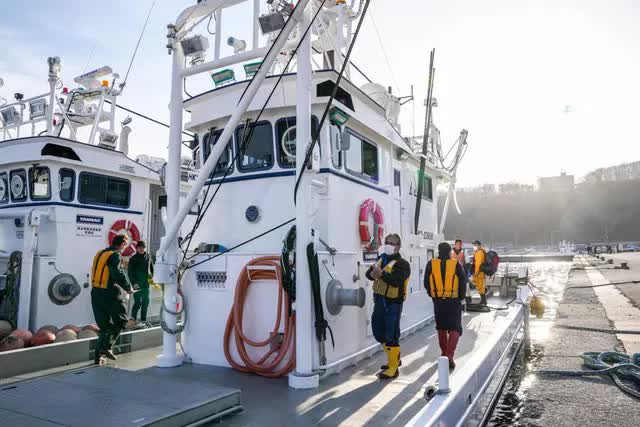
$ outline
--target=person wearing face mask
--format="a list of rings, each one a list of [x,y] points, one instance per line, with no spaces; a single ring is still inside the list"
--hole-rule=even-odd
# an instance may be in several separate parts
[[[400,320],[403,304],[406,297],[406,291],[411,271],[409,263],[400,255],[401,239],[398,234],[389,234],[385,239],[383,250],[376,263],[371,266],[366,273],[366,277],[374,282],[373,286],[374,298],[374,309],[371,320],[373,334],[375,338],[382,346],[387,356],[387,364],[382,366],[377,378],[384,379],[393,379],[398,377],[401,364],[399,338],[400,340]]]
[[[428,294],[432,298],[439,344],[442,356],[446,356],[449,360],[449,369],[455,369],[454,355],[457,344],[462,332],[462,301],[465,297],[467,280],[464,268],[457,259],[450,257],[451,247],[448,242],[443,242],[438,245],[438,257],[431,260],[427,263],[424,280],[424,285]]]
[[[472,281],[476,287],[481,298],[481,305],[486,307],[487,303],[486,296],[485,279],[485,275],[480,268],[485,261],[486,257],[486,251],[484,250],[480,241],[477,240],[473,242],[474,255],[473,260]]]

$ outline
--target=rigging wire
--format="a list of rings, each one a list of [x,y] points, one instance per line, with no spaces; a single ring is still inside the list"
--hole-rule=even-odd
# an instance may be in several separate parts
[[[236,249],[260,238],[295,221],[295,218],[292,218],[264,232],[259,234],[236,245],[230,248],[226,251],[218,253],[198,262],[185,267],[185,270],[193,268],[211,260],[230,252]]]
[[[144,23],[142,30],[139,37],[135,48],[124,79],[120,87],[123,88],[126,84],[134,61],[136,56],[143,36],[146,30],[147,25],[151,14],[157,0],[153,0]]]
[[[320,133],[331,107],[332,103],[335,98],[347,66],[349,63],[351,55],[363,23],[370,4],[370,0],[367,0],[366,4],[364,5],[361,18],[358,22],[356,29],[346,54],[340,71],[336,79],[332,92],[326,105],[321,119],[316,130],[315,135],[312,135],[312,141],[307,147],[304,161],[294,187],[294,204],[296,203],[297,197],[297,192],[304,172],[308,166],[313,152],[313,150],[318,141]]]
[[[147,120],[167,128],[170,128],[170,125],[167,124],[143,114],[133,110],[125,107],[119,104],[116,104],[116,107]],[[182,134],[186,135],[192,138],[196,137],[195,135],[186,131],[182,130]],[[112,104],[110,100],[105,100],[105,103]]]
[[[97,44],[98,43],[94,43],[93,47],[91,51],[86,64],[83,70],[82,74],[84,74],[88,68],[91,60],[92,60]]]
[[[185,76],[183,79],[183,91],[185,95],[189,98],[193,98],[191,97],[193,96],[188,93],[186,84],[187,80]],[[187,61],[185,57],[184,64],[184,68],[186,68]]]
[[[380,33],[376,24],[373,14],[373,8],[372,11],[369,15],[370,20],[373,25],[376,34],[380,45],[381,50],[385,59],[387,67],[391,75],[392,80],[399,94],[400,90],[396,79],[391,66],[390,61],[383,44]],[[366,9],[363,9],[363,13],[364,11]],[[363,15],[364,17],[364,12]]]
[[[210,26],[212,20],[215,20],[215,12],[210,15],[209,20],[206,27],[207,31],[210,35],[215,35],[216,33],[211,31]]]

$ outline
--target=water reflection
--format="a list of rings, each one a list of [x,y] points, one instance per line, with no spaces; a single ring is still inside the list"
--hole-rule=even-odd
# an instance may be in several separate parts
[[[515,272],[523,265],[528,267],[531,282],[538,288],[537,295],[541,297],[546,307],[545,313],[541,319],[531,318],[530,332],[532,351],[528,356],[522,350],[518,355],[509,374],[501,396],[489,420],[486,425],[491,427],[514,426],[519,426],[523,407],[527,397],[528,391],[535,381],[535,377],[531,372],[542,357],[545,343],[549,337],[552,325],[567,282],[572,263],[566,262],[541,262],[525,264],[513,263],[501,266],[500,275],[504,274],[505,268]]]

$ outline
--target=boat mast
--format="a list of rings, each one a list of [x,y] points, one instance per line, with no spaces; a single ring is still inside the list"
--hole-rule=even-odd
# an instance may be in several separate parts
[[[184,57],[181,45],[178,40],[174,40],[172,48],[172,67],[171,98],[169,106],[170,114],[169,151],[166,172],[167,218],[177,218],[179,209],[181,156],[183,120],[183,104],[182,95],[184,80],[182,76]],[[167,329],[175,330],[177,326],[177,316],[164,309],[168,307],[175,308],[178,301],[178,272],[179,246],[176,236],[171,237],[167,234],[162,240],[162,245],[167,246],[166,257],[158,257],[158,262],[164,263],[168,268],[168,274],[165,274],[164,287],[163,310],[166,312],[163,319],[166,324]],[[182,357],[176,354],[176,335],[163,329],[163,353],[157,357],[157,367],[174,367],[182,364]]]
[[[429,74],[428,83],[428,90],[426,110],[425,125],[422,144],[422,152],[419,171],[418,175],[417,192],[416,207],[414,219],[414,233],[418,234],[419,221],[422,196],[424,184],[424,180],[429,140],[429,135],[432,119],[431,115],[432,109],[432,95],[435,69],[434,68],[434,61],[435,49],[432,49],[430,56]]]
[[[312,371],[313,350],[314,346],[312,303],[310,271],[306,254],[308,244],[311,240],[311,227],[307,204],[310,190],[309,183],[312,177],[303,170],[307,148],[311,140],[311,101],[312,73],[310,31],[306,33],[297,50],[296,107],[296,177],[300,179],[299,192],[295,208],[296,222],[296,301],[295,305],[296,325],[296,366],[295,373],[289,376],[289,385],[293,388],[304,389],[317,387],[319,383],[319,376]],[[310,10],[305,10],[298,29],[299,34],[303,34],[310,23]]]

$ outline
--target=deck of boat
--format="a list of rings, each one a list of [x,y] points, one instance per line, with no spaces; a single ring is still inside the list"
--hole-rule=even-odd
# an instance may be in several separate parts
[[[185,364],[178,368],[164,369],[154,367],[155,357],[161,349],[154,348],[121,355],[117,362],[110,363],[109,368],[115,372],[122,370],[135,372],[139,382],[151,384],[169,379],[166,384],[174,383],[178,386],[159,390],[163,401],[173,398],[181,400],[190,383],[193,388],[192,395],[207,394],[205,390],[218,390],[222,387],[241,390],[244,412],[224,418],[224,424],[232,426],[297,425],[405,425],[415,417],[425,416],[429,405],[423,397],[425,385],[435,383],[437,376],[436,362],[440,352],[434,325],[430,324],[402,340],[402,363],[399,379],[384,382],[377,380],[375,375],[385,360],[380,352],[354,366],[322,379],[319,388],[312,390],[294,390],[288,387],[286,378],[270,379],[242,373],[230,369],[194,364]],[[456,355],[457,367],[451,377],[451,389],[477,375],[480,364],[477,357],[486,352],[487,346],[496,346],[496,334],[507,331],[505,325],[512,320],[515,310],[465,314],[463,318],[464,330]],[[76,413],[75,418],[56,418],[61,411],[54,411],[48,416],[33,413],[16,404],[13,400],[3,398],[2,394],[12,392],[11,385],[22,387],[30,382],[51,381],[50,376],[9,384],[12,379],[5,379],[5,385],[0,392],[0,412],[7,412],[17,416],[13,426],[28,425],[31,417],[42,425],[62,425],[75,426],[108,425],[108,420],[100,420],[95,417],[106,416],[91,410],[91,404],[99,404],[100,399],[107,398],[108,388],[103,387],[95,402],[84,398],[81,409],[73,405],[73,396],[60,396],[54,405]],[[24,399],[34,402],[31,406],[43,404],[37,386],[29,386],[31,395],[23,395]],[[489,302],[498,306],[505,301],[496,298]],[[466,406],[477,396],[464,396]],[[89,368],[104,372],[104,367]],[[127,401],[136,401],[136,396],[130,396]],[[100,375],[94,375],[94,381],[100,381]],[[147,401],[148,397],[140,396],[140,401]],[[64,392],[73,394],[73,388]],[[454,393],[446,399],[455,399]]]

